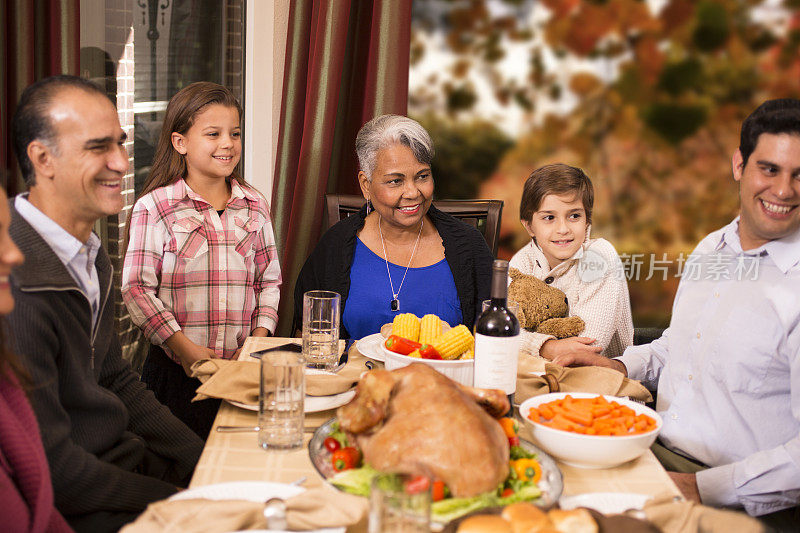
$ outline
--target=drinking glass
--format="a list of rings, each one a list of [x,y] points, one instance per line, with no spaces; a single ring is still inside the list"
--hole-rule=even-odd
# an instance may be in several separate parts
[[[303,322],[302,326],[303,346],[303,353],[308,367],[332,371],[338,364],[340,316],[340,294],[330,291],[309,291],[304,294],[303,303]]]
[[[369,533],[416,532],[430,532],[431,483],[429,479],[409,476],[402,474],[379,474],[372,480],[370,498]]]
[[[516,301],[508,299],[506,303],[507,309],[516,317],[518,317],[518,304]],[[486,299],[488,300],[483,300],[482,305],[482,311],[484,311],[491,305],[491,299]]]
[[[260,446],[265,449],[292,449],[302,447],[303,441],[305,376],[304,375],[304,358],[302,354],[285,351],[263,353],[260,360],[260,370],[258,441]]]

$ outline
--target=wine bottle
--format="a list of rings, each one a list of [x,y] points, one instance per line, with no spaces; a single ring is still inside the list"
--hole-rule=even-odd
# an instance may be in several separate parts
[[[508,260],[495,260],[492,267],[491,298],[489,305],[480,315],[475,326],[474,379],[474,387],[497,389],[503,390],[508,396],[510,409],[506,416],[513,416],[513,399],[516,386],[518,355],[521,341],[519,321],[507,308]]]

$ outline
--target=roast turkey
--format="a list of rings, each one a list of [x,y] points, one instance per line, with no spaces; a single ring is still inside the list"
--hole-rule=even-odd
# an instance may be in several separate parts
[[[416,363],[393,371],[375,370],[366,373],[358,383],[354,399],[337,411],[341,428],[354,436],[363,454],[365,462],[380,471],[426,475],[444,481],[455,497],[467,497],[495,489],[508,475],[509,449],[508,440],[496,418],[509,410],[508,399],[502,391],[470,388],[458,384],[423,363]]]

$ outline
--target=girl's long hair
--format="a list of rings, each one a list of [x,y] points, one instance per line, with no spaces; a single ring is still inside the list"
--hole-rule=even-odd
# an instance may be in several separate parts
[[[136,200],[160,187],[171,184],[187,176],[187,168],[185,157],[174,149],[171,138],[173,132],[185,135],[192,126],[197,115],[206,109],[209,105],[216,104],[235,108],[241,118],[243,111],[240,104],[234,95],[227,87],[211,82],[195,82],[182,89],[171,98],[168,104],[152,165],[141,191],[137,196]],[[127,251],[130,232],[130,215],[126,223],[123,253]],[[238,164],[229,177],[243,183]]]

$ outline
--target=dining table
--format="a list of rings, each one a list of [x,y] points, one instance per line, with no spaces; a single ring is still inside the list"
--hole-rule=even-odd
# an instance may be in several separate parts
[[[256,431],[230,432],[220,432],[216,429],[221,426],[257,426],[257,411],[240,408],[223,401],[218,412],[212,429],[190,483],[189,488],[227,482],[252,481],[262,481],[290,483],[303,479],[303,486],[311,487],[325,482],[312,464],[308,451],[308,442],[316,428],[335,416],[335,409],[306,414],[304,422],[304,447],[289,451],[265,450],[258,446]],[[612,468],[591,469],[575,467],[556,460],[563,476],[563,497],[588,493],[632,493],[655,497],[670,496],[680,500],[682,494],[651,451],[647,451],[637,459]],[[249,337],[245,342],[239,355],[239,360],[252,360],[250,353],[292,342],[301,343],[301,339],[269,337]],[[531,440],[524,427],[520,434],[521,438]],[[353,344],[352,350],[357,350],[357,344]]]

